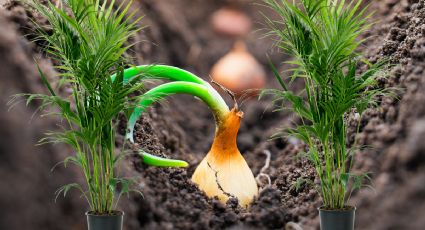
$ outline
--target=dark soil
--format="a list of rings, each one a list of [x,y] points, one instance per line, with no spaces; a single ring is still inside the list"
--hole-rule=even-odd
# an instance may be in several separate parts
[[[112,211],[109,213],[103,213],[90,211],[85,214],[88,216],[119,216],[123,215],[123,212],[122,211],[118,211],[114,210],[116,211]]]
[[[187,96],[176,96],[163,105],[156,106],[141,118],[136,127],[136,146],[154,154],[187,160],[191,166],[187,169],[154,168],[143,165],[137,156],[128,157],[122,168],[124,174],[137,177],[143,196],[132,196],[121,201],[121,210],[125,211],[125,229],[318,229],[318,208],[321,202],[317,192],[305,183],[296,189],[296,181],[315,181],[314,170],[308,162],[296,156],[304,147],[297,139],[268,139],[280,126],[292,124],[292,114],[271,112],[270,100],[245,100],[241,105],[245,113],[238,140],[240,150],[256,176],[265,163],[267,151],[271,153],[271,163],[265,172],[270,176],[271,186],[261,180],[261,193],[249,209],[241,209],[233,198],[225,206],[215,199],[208,199],[190,180],[193,171],[209,149],[214,133],[214,122],[211,114],[203,104]],[[373,148],[358,151],[354,169],[360,172],[370,172],[375,191],[364,189],[353,194],[350,204],[357,206],[356,225],[358,229],[423,229],[425,209],[425,136],[425,39],[425,7],[423,2],[403,0],[372,1],[377,22],[367,35],[372,37],[362,48],[372,63],[386,56],[394,65],[389,76],[381,80],[381,87],[399,87],[399,99],[383,98],[378,109],[369,109],[362,118],[360,133],[355,135],[357,121],[354,112],[348,117],[350,143],[356,142]],[[0,143],[0,177],[5,179],[1,181],[0,202],[2,209],[9,211],[0,215],[0,229],[84,229],[84,211],[86,207],[76,192],[56,204],[52,202],[55,188],[78,177],[74,169],[61,169],[53,174],[49,174],[50,167],[70,152],[66,148],[53,146],[33,147],[44,131],[54,127],[56,120],[36,119],[29,126],[27,122],[35,108],[22,106],[9,113],[0,113],[0,120],[2,137]],[[146,41],[135,46],[133,55],[137,57],[137,63],[164,63],[185,68],[207,79],[210,66],[230,49],[234,40],[216,35],[210,27],[206,16],[231,1],[178,0],[172,1],[145,0],[134,3],[146,16],[142,23],[149,26],[135,39]],[[37,44],[31,44],[19,34],[27,34],[31,27],[28,18],[33,16],[16,3],[8,5],[7,10],[0,9],[0,70],[1,107],[5,112],[8,96],[18,92],[43,92],[31,56],[41,54]],[[271,53],[272,60],[277,65],[286,58],[273,48],[270,39],[259,40],[262,35],[258,31],[245,38],[251,52],[267,68],[266,53]],[[263,21],[257,10],[267,11],[262,7],[246,3],[252,1],[236,1],[254,21]],[[48,59],[42,59],[44,69],[54,77],[54,72]],[[120,135],[125,133],[125,119],[120,119]],[[277,83],[270,77],[267,87],[277,87]],[[123,144],[121,135],[116,146]],[[26,217],[23,221],[16,213]]]

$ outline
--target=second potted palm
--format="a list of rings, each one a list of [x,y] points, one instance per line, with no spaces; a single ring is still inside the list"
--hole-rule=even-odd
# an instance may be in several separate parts
[[[353,108],[361,118],[362,114],[369,105],[376,105],[380,96],[391,93],[391,89],[381,89],[377,87],[377,77],[382,76],[385,65],[383,61],[375,64],[362,63],[369,66],[368,70],[358,75],[358,66],[362,64],[361,55],[356,50],[363,40],[359,39],[359,35],[371,26],[367,21],[369,17],[366,7],[362,8],[362,0],[357,0],[348,2],[336,0],[313,0],[287,1],[266,0],[267,5],[281,16],[279,20],[266,19],[272,30],[272,34],[278,38],[277,46],[294,58],[287,63],[292,66],[290,80],[299,79],[304,83],[304,89],[301,93],[292,92],[273,66],[276,76],[283,89],[279,90],[268,90],[264,93],[272,93],[275,97],[275,101],[281,100],[283,107],[295,113],[302,122],[294,128],[287,128],[284,133],[302,140],[308,147],[306,156],[315,168],[320,184],[317,189],[323,201],[323,206],[319,208],[322,230],[332,230],[340,229],[349,230],[354,228],[354,217],[355,207],[349,206],[348,202],[352,189],[359,188],[362,184],[363,179],[367,178],[367,174],[354,174],[351,170],[355,151],[347,147],[346,117]]]

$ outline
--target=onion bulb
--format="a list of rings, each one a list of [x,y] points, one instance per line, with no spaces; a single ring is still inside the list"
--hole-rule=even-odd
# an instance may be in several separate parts
[[[205,192],[208,197],[217,197],[224,203],[232,196],[237,198],[241,207],[247,207],[253,201],[254,197],[258,195],[258,187],[252,172],[245,160],[239,151],[236,144],[237,134],[240,126],[240,122],[243,116],[243,112],[239,111],[235,108],[230,111],[225,119],[217,128],[214,140],[210,151],[197,167],[192,177],[192,181],[197,184],[199,188]]]
[[[232,50],[218,61],[213,67],[211,71],[211,76],[213,80],[230,90],[239,96],[245,93],[253,94],[251,92],[257,92],[265,86],[265,71],[255,58],[246,50],[246,45],[242,42],[237,42]]]

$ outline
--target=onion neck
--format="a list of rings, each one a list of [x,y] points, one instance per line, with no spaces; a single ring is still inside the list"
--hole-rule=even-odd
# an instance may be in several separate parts
[[[214,154],[223,155],[223,153],[227,155],[230,154],[234,154],[239,153],[236,142],[238,133],[240,126],[240,122],[243,116],[243,112],[238,110],[234,108],[229,112],[227,114],[225,118],[221,122],[217,124],[217,127],[214,140],[210,151]]]

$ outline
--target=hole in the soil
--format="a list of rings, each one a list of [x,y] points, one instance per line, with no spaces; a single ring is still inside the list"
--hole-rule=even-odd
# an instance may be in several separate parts
[[[281,138],[278,138],[274,140],[275,146],[279,149],[281,150],[285,148],[286,146],[286,145],[285,141]]]

